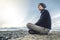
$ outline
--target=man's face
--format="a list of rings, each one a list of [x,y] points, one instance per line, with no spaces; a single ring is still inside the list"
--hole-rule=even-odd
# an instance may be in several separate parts
[[[40,4],[38,7],[38,8],[40,11],[44,9]]]

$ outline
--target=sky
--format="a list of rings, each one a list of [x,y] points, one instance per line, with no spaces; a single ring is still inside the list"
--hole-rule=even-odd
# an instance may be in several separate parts
[[[28,0],[24,1],[25,0],[0,0],[0,27],[4,28],[5,27],[9,27],[7,28],[12,27],[19,27],[22,26],[20,27],[24,26],[25,23],[22,22],[24,21],[28,11]]]
[[[60,0],[31,0],[31,3],[30,4],[32,5],[30,6],[30,12],[29,15],[28,15],[29,17],[28,17],[30,20],[31,23],[36,23],[38,20],[39,19],[40,15],[41,14],[40,11],[38,10],[38,8],[37,8],[39,3],[45,3],[47,7],[46,9],[48,10],[51,16],[51,19],[52,19],[52,28],[54,31],[55,29],[59,29],[60,30]],[[29,17],[31,17],[29,18]],[[29,16],[30,15],[30,16]],[[31,18],[31,19],[30,18]],[[33,22],[32,22],[33,21]]]
[[[38,4],[41,3],[45,3],[47,7],[46,9],[49,10],[51,16],[52,22],[52,29],[56,28],[54,29],[60,29],[59,25],[60,27],[59,23],[60,25],[60,20],[59,22],[60,18],[60,0],[0,0],[0,27],[4,28],[5,27],[24,27],[25,26],[26,28],[26,24],[29,23],[33,23],[33,24],[37,22],[40,17],[41,14],[37,7],[38,7]]]

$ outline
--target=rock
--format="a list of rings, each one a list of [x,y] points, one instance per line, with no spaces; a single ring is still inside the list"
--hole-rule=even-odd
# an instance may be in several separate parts
[[[22,37],[26,35],[27,33],[27,31],[25,30],[18,30],[14,31],[0,31],[0,39],[5,39],[3,40],[7,39],[5,40],[9,39],[10,40]]]
[[[23,37],[15,39],[16,40],[60,40],[60,32],[52,32],[47,35],[41,35],[35,34],[33,35],[29,34]]]
[[[34,34],[34,35],[28,33],[28,31],[24,30],[19,30],[17,31],[0,31],[0,40],[2,39],[7,40],[60,40],[60,32],[56,31],[53,31],[47,35]],[[2,38],[1,39],[1,37],[2,37]]]

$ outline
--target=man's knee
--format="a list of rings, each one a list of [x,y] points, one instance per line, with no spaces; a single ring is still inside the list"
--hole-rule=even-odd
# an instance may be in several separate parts
[[[27,23],[26,27],[27,25],[27,27],[30,26],[30,23]]]
[[[31,28],[32,23],[28,23],[26,26],[29,28],[30,26]]]

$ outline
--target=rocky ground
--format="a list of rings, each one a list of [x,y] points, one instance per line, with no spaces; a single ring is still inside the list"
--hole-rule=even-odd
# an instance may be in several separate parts
[[[26,30],[19,30],[15,31],[0,31],[0,40],[12,40],[18,38],[23,37],[28,34]]]
[[[60,32],[55,32],[57,31],[53,32],[52,32],[47,35],[42,35],[38,34],[40,35],[35,34],[33,35],[29,34],[23,37],[15,39],[16,40],[60,40]]]
[[[0,31],[0,40],[60,40],[60,32],[54,31],[53,31],[47,35],[33,34],[35,35],[30,34],[25,30],[19,30],[15,31]]]

